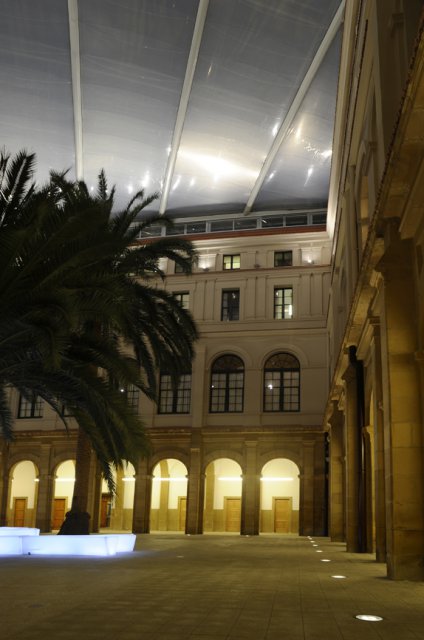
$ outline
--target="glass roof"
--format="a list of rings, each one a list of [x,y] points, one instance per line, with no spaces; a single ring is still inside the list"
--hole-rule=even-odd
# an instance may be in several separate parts
[[[181,217],[269,210],[325,207],[327,201],[340,47],[342,0],[42,0],[0,1],[2,20],[0,24],[0,146],[13,153],[23,148],[37,153],[37,181],[44,182],[50,169],[70,169],[70,175],[83,177],[93,189],[100,169],[104,167],[110,183],[117,185],[118,204],[123,204],[140,188],[160,194],[150,210]]]

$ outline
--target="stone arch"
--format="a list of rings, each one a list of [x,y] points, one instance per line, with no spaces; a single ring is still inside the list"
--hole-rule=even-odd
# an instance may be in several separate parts
[[[205,494],[203,516],[204,532],[226,532],[241,533],[241,510],[243,487],[243,474],[241,464],[228,456],[214,457],[205,468]]]
[[[298,449],[296,450],[289,447],[285,447],[270,449],[261,452],[258,458],[258,466],[257,473],[261,473],[262,468],[269,462],[274,459],[279,458],[284,458],[289,460],[295,464],[299,469],[300,476],[303,472],[302,465],[302,454],[301,449],[302,445],[300,444]]]
[[[220,459],[226,458],[232,460],[238,464],[241,468],[243,473],[245,472],[244,465],[244,457],[242,452],[238,451],[228,448],[224,449],[215,449],[208,452],[204,454],[203,461],[203,468],[202,472],[205,474],[206,468],[209,464],[215,460]]]
[[[274,455],[261,469],[260,495],[260,533],[271,533],[286,534],[299,532],[300,492],[300,470],[298,465],[289,458]]]
[[[158,463],[162,460],[169,459],[175,459],[181,462],[189,471],[189,455],[187,451],[181,448],[173,447],[164,447],[159,449],[156,449],[149,459],[148,468],[149,473],[152,474],[153,470]]]
[[[253,363],[251,355],[245,350],[233,344],[221,344],[219,348],[209,353],[205,369],[208,372],[210,372],[212,365],[216,359],[225,355],[234,355],[239,357],[243,362],[245,370],[252,367]]]
[[[291,343],[289,344],[280,343],[271,350],[265,353],[262,357],[260,363],[260,369],[263,370],[267,361],[268,361],[270,357],[279,353],[287,353],[296,357],[299,362],[301,370],[309,366],[309,360],[305,352],[300,348],[298,346]]]
[[[187,493],[188,481],[188,468],[186,464],[176,457],[161,457],[152,468],[152,482],[150,516],[150,529],[158,531],[177,531],[184,532],[186,525]]]
[[[39,468],[35,462],[28,457],[21,457],[21,459],[15,461],[9,468],[9,477],[7,503],[7,523],[12,526],[21,527],[34,527],[36,519],[36,509],[38,498],[38,486]]]

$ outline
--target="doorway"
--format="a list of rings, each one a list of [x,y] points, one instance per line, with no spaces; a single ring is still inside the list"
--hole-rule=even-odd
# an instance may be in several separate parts
[[[281,498],[274,498],[274,533],[290,533],[292,526],[292,499],[283,497]]]
[[[235,497],[225,497],[225,531],[230,532],[240,532],[241,518],[241,498]]]
[[[14,498],[13,521],[13,527],[25,527],[25,517],[27,501],[27,498]]]
[[[67,502],[66,498],[54,498],[53,505],[52,528],[54,530],[60,529],[61,526],[65,519],[66,507]]]

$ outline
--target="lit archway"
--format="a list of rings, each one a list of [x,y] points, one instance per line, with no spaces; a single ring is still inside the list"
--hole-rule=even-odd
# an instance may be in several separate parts
[[[263,466],[261,477],[260,522],[260,533],[298,533],[299,529],[299,469],[295,463],[285,458],[278,458],[270,461]]]
[[[161,461],[154,467],[153,471],[150,522],[150,531],[185,531],[187,500],[187,468],[182,462],[176,459],[170,458]]]
[[[75,460],[66,460],[58,465],[55,475],[54,492],[52,510],[52,522],[51,526],[52,530],[58,530],[65,519],[65,514],[71,507],[75,481]]]
[[[204,520],[204,532],[240,532],[241,516],[242,474],[242,470],[239,464],[233,460],[228,458],[221,458],[211,462],[206,468],[205,475],[205,497]]]
[[[33,462],[29,460],[25,460],[16,464],[11,471],[11,482],[9,506],[9,512],[7,520],[9,526],[22,527],[31,527],[35,526],[36,514],[36,508],[38,489],[38,472]]]
[[[123,467],[112,471],[116,485],[116,494],[112,495],[105,480],[102,478],[99,520],[99,525],[100,529],[110,529],[118,531],[131,531],[132,527],[133,510],[135,486],[135,470],[133,465],[128,462],[123,462]]]

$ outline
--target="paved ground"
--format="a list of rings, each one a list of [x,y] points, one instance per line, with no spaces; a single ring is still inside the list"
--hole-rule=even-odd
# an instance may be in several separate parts
[[[138,536],[135,553],[109,558],[80,558],[18,557],[0,558],[0,640],[91,640],[374,640],[401,640],[424,639],[424,583],[394,582],[385,579],[385,565],[376,564],[370,556],[346,554],[344,545],[317,538],[315,548],[309,539],[292,536],[243,537],[232,535],[187,536],[175,534]],[[385,619],[380,622],[362,622],[354,618],[355,614],[377,614]],[[332,575],[345,575],[346,579],[335,579]]]

